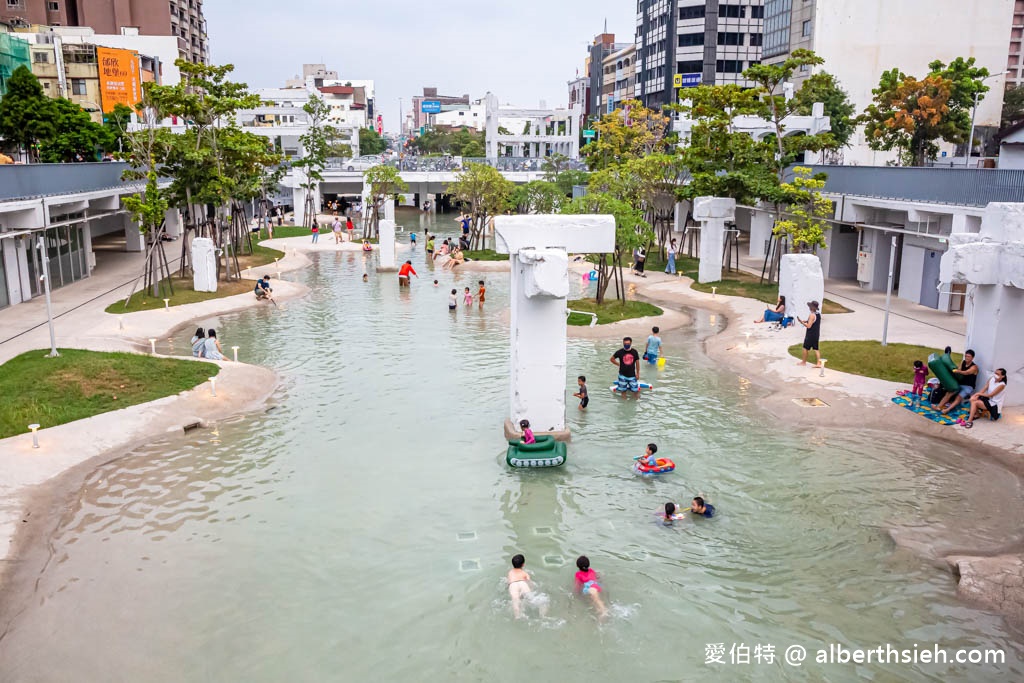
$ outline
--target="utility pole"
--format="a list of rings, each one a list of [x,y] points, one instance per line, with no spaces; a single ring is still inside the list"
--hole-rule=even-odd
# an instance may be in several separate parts
[[[886,302],[881,346],[887,346],[887,335],[889,323],[890,310],[892,293],[894,285],[894,272],[898,235],[893,235],[891,239],[891,247],[888,274]]]
[[[60,355],[57,350],[55,340],[55,335],[51,305],[49,268],[48,267],[48,256],[45,249],[44,237],[40,236],[38,240],[38,247],[42,263],[42,269],[43,273],[41,277],[44,283],[44,289],[49,331],[51,346],[51,353],[46,357],[59,357]]]

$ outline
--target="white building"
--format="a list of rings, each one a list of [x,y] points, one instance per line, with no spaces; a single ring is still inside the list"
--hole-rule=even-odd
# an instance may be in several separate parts
[[[578,120],[574,112],[568,109],[546,109],[542,103],[539,109],[523,109],[507,106],[499,106],[498,98],[489,92],[484,98],[486,114],[486,141],[487,157],[492,159],[500,156],[542,158],[558,153],[572,159],[579,159],[579,137]],[[502,133],[499,129],[504,129],[508,133]]]
[[[439,114],[432,115],[433,126],[457,128],[462,127],[472,128],[479,132],[485,130],[486,124],[486,108],[482,101],[478,101],[468,106],[460,105],[450,105]]]
[[[826,61],[822,66],[804,71],[794,79],[797,85],[814,71],[827,71],[835,76],[859,113],[872,102],[872,89],[877,87],[882,73],[893,68],[921,78],[928,74],[928,63],[939,59],[947,64],[957,57],[973,57],[992,74],[1003,74],[1007,64],[1007,45],[1011,32],[1015,0],[899,0],[765,0],[765,19],[763,57],[765,63],[782,62],[794,49],[811,49]],[[851,147],[843,151],[844,163],[858,165],[884,165],[896,158],[895,153],[870,151],[861,127],[851,140]],[[977,110],[977,126],[999,126],[1001,112],[1001,97],[1005,84],[1004,76],[987,81],[990,91]],[[949,153],[953,146],[945,145],[944,151]]]

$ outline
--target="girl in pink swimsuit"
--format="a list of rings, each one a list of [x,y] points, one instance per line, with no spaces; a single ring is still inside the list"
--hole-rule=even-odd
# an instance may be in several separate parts
[[[601,597],[602,588],[598,582],[598,575],[590,566],[589,558],[585,556],[581,556],[577,559],[576,563],[579,570],[575,574],[576,589],[583,595],[590,597],[598,613],[599,618],[603,620],[607,615],[607,609]]]

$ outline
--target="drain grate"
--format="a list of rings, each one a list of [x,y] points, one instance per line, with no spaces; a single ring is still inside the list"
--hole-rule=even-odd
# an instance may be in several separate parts
[[[479,571],[481,568],[481,564],[479,560],[475,559],[466,559],[460,561],[459,566],[459,570],[462,572],[468,572]]]
[[[476,531],[466,531],[462,532],[457,532],[457,540],[462,541],[472,541],[477,540],[478,537]]]
[[[565,558],[559,555],[545,555],[542,560],[544,565],[550,567],[561,567],[565,565]]]
[[[829,407],[829,404],[817,398],[795,398],[791,400],[799,406],[808,408]]]
[[[549,535],[553,534],[553,527],[543,526],[533,528],[533,533],[537,535]]]

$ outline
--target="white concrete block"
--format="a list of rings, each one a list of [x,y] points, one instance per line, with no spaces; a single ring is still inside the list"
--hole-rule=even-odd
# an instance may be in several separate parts
[[[506,216],[495,216],[496,249],[498,253],[514,254],[525,248],[558,247],[569,253],[609,253],[615,250],[615,220],[611,215],[536,215]]]
[[[527,298],[532,299],[537,297],[566,299],[569,293],[568,266],[568,257],[566,251],[559,249],[526,249],[519,252],[518,259],[521,264],[532,266],[524,270],[523,292]]]
[[[725,230],[725,219],[705,218],[702,222],[700,233],[698,282],[703,283],[719,282],[722,278],[722,270]]]
[[[786,254],[781,257],[779,281],[779,293],[786,297],[787,306],[786,315],[806,319],[809,313],[807,302],[816,301],[821,304],[824,298],[824,278],[820,261],[815,254]]]
[[[396,227],[393,220],[385,219],[381,219],[378,226],[378,230],[379,262],[378,266],[379,270],[386,271],[396,269],[396,259],[395,236]]]
[[[192,240],[191,249],[192,265],[194,277],[194,291],[216,292],[218,283],[216,262],[215,247],[213,240],[209,238],[196,237]]]
[[[755,211],[751,217],[750,232],[749,256],[763,259],[766,254],[766,245],[770,239],[774,222],[774,215],[765,211]]]
[[[1024,203],[991,203],[987,205],[983,219],[979,237],[1001,242],[1024,242]]]
[[[710,197],[698,197],[694,199],[693,214],[696,221],[703,221],[709,219],[720,219],[728,221],[732,221],[735,217],[736,203],[735,199],[730,198]]]

